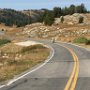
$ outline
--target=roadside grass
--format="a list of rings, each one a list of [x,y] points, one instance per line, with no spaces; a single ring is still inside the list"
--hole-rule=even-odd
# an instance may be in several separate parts
[[[74,39],[73,43],[77,45],[81,46],[85,48],[90,49],[90,39],[88,39],[84,37],[81,37]]]
[[[79,38],[75,38],[73,41],[73,43],[81,44],[90,45],[90,39],[88,39],[85,37],[77,37]]]
[[[46,60],[50,53],[50,50],[47,48],[41,45],[36,45],[27,47],[23,47],[15,45],[11,43],[2,47],[0,47],[0,49],[3,54],[1,55],[0,56],[0,82],[5,81],[11,79],[15,76],[28,69],[34,66],[39,63],[44,61],[45,60]]]
[[[89,40],[87,38],[83,37],[77,37],[79,38],[75,38],[73,41],[73,43],[82,43],[80,44],[85,43]]]
[[[24,47],[21,51],[21,53],[29,52],[33,51],[37,49],[43,49],[44,47],[42,45],[38,44],[37,45],[27,46],[29,47]]]

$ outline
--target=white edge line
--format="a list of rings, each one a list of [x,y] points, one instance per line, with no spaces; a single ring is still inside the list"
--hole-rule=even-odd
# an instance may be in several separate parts
[[[0,88],[2,88],[6,86],[7,85],[1,85]]]
[[[54,55],[55,52],[54,49],[50,46],[47,47],[50,48],[52,52],[52,54],[50,53],[51,54],[48,58],[50,59],[46,59],[44,63],[38,67],[23,75],[17,78],[12,80],[5,85],[1,85],[0,88],[2,88],[6,86],[8,86],[17,81],[20,79],[21,79],[27,75],[32,73],[41,68],[45,65],[51,60]]]
[[[75,46],[86,50],[90,52],[90,49],[86,48],[82,46],[77,45],[72,43],[65,42],[57,41],[57,42],[69,44]]]

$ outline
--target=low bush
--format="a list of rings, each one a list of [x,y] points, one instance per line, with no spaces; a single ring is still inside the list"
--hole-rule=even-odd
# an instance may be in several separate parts
[[[21,51],[21,53],[29,52],[36,49],[41,49],[46,48],[42,45],[38,44],[39,45],[34,45],[26,47],[24,47]]]
[[[87,43],[88,39],[84,37],[79,37],[75,39],[72,41],[75,43]]]
[[[0,45],[6,44],[12,42],[10,40],[6,39],[1,39],[0,41]]]
[[[88,41],[84,44],[89,45],[90,45],[90,40],[87,40]]]
[[[61,23],[65,22],[64,21],[64,17],[62,15],[61,19]]]
[[[79,23],[83,23],[84,19],[85,18],[81,16],[79,19]]]

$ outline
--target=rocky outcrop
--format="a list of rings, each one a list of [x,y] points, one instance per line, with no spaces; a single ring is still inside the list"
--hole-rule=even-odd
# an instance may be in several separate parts
[[[63,16],[64,20],[63,24],[64,23],[72,25],[74,24],[78,24],[80,16],[81,17],[85,18],[84,19],[83,23],[86,24],[90,24],[90,14],[82,14],[76,13],[72,15],[69,15]],[[61,16],[60,18],[56,18],[55,20],[55,24],[60,24],[61,22]]]
[[[51,26],[45,26],[42,24],[39,23],[35,24],[33,25],[33,24],[29,26],[29,25],[25,27],[22,33],[23,34],[28,36],[32,38],[41,38],[45,39],[50,38],[48,39],[56,38],[57,39],[61,37],[67,38],[70,37],[76,37],[86,35],[90,35],[90,29],[87,29],[83,28],[79,29],[78,27],[70,28],[72,27],[68,28],[62,28],[53,26],[49,27]],[[29,27],[31,27],[32,25],[32,28]]]

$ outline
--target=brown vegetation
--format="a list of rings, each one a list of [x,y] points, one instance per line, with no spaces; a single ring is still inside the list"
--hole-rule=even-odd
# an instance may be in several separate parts
[[[9,44],[8,44],[4,46],[0,47],[0,82],[3,81],[13,78],[15,75],[19,74],[24,71],[39,63],[44,61],[48,56],[50,52],[49,49],[46,48],[46,47],[39,45],[32,46],[28,47],[24,47],[18,46],[12,43],[11,43]],[[23,48],[25,51],[26,52],[22,52]],[[32,49],[30,48],[33,47]],[[35,47],[37,48],[34,48]]]

